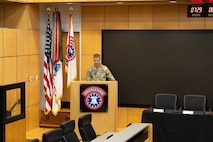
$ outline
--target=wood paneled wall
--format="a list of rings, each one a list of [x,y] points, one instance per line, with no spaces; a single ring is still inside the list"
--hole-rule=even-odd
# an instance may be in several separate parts
[[[26,130],[25,124],[25,122],[26,124],[25,119],[22,119],[14,122],[10,122],[12,123],[7,124],[5,130],[6,128],[5,136],[6,134],[5,142],[25,142],[26,137],[23,137],[23,133],[24,135]]]
[[[25,141],[26,135],[22,132],[28,130],[34,129],[39,126],[40,90],[40,59],[39,26],[39,5],[37,4],[6,3],[0,3],[0,85],[10,84],[20,82],[26,82],[26,119],[21,120],[21,126],[20,128],[18,121],[16,125],[15,122],[6,125],[6,132],[11,136],[6,136],[6,141],[10,142],[11,138],[9,137],[16,137],[14,131],[21,133],[16,133],[20,138],[23,137]],[[30,82],[30,76],[32,79]],[[13,125],[16,126],[18,127],[13,127]],[[36,81],[36,77],[38,78]],[[22,129],[23,131],[19,130]]]

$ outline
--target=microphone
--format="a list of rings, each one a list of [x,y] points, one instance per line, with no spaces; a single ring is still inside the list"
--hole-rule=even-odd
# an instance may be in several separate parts
[[[110,135],[105,139],[108,139],[114,135],[112,134]]]

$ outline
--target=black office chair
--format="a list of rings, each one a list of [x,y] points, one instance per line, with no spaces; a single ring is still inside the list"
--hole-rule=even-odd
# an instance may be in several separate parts
[[[79,116],[78,124],[79,132],[81,136],[83,141],[90,141],[96,138],[97,136],[95,131],[91,123],[92,116],[91,114],[87,114],[85,115],[84,115],[80,117]]]
[[[61,122],[60,128],[62,128],[63,136],[63,140],[66,142],[79,142],[79,140],[74,130],[75,130],[75,120],[70,120],[66,121],[62,123]]]
[[[42,140],[42,142],[62,142],[62,135],[63,137],[62,129],[60,128],[56,128],[58,129],[55,129],[48,131],[45,133],[43,133]]]
[[[206,110],[206,96],[202,95],[186,95],[184,96],[184,100],[183,104],[184,102],[184,108],[182,109],[186,110],[190,110],[200,112],[198,111],[203,112],[207,111]]]
[[[155,97],[155,108],[164,109],[166,110],[164,111],[168,111],[168,112],[176,110],[177,106],[177,95],[175,94],[164,93],[164,94],[162,93],[160,94],[156,94]]]
[[[39,139],[37,138],[33,138],[35,139],[28,140],[28,142],[39,142]]]

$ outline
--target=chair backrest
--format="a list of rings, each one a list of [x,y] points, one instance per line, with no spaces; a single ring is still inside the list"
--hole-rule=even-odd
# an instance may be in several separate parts
[[[37,138],[33,139],[27,141],[29,142],[39,142],[39,139]]]
[[[83,141],[90,141],[96,138],[96,136],[97,138],[96,133],[91,123],[92,116],[91,114],[88,114],[84,115],[80,117],[79,116],[78,124],[79,132],[81,136]]]
[[[63,139],[67,142],[79,142],[79,140],[74,130],[75,130],[75,120],[70,120],[66,121],[62,123],[61,122],[60,128],[62,128],[63,135]]]
[[[155,97],[155,106],[156,108],[167,109],[176,109],[177,105],[177,95],[175,94],[170,94],[166,93],[164,94],[156,94]]]
[[[55,129],[48,131],[44,133],[43,134],[42,138],[42,142],[62,142],[62,135],[63,137],[62,129],[60,128],[56,128],[58,129]]]
[[[205,111],[206,103],[206,96],[202,95],[185,95],[184,98],[184,103],[183,101],[184,105],[184,109],[186,110],[201,111]]]

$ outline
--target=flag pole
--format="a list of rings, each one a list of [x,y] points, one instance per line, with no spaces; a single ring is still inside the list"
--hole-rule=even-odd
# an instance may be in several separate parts
[[[52,43],[53,54],[52,58],[53,62],[53,87],[52,110],[52,114],[56,117],[58,113],[61,108],[61,99],[63,95],[63,80],[62,63],[63,59],[62,52],[62,37],[61,22],[61,18],[60,13],[57,7],[56,7],[54,12],[53,13],[53,18],[52,35]]]
[[[72,7],[70,7],[69,10],[71,13],[72,15],[72,11],[75,9]]]
[[[50,6],[49,8],[48,6],[46,9],[47,12],[50,12],[51,10]]]
[[[51,32],[49,18],[49,14],[51,10],[49,7],[47,8],[46,9],[48,16],[48,20],[46,32],[46,38],[44,54],[44,75],[43,73],[44,80],[43,78],[44,82],[44,93],[45,103],[44,114],[47,115],[51,111],[52,107],[52,99],[51,101],[52,93],[52,71],[51,58],[50,60],[51,56]]]
[[[48,21],[50,19],[49,12],[50,14],[51,8],[49,7],[47,7],[46,10],[48,14]]]
[[[66,70],[65,70],[67,74],[67,88],[71,85],[71,81],[75,80],[77,76],[77,72],[76,59],[76,47],[74,39],[73,22],[72,13],[74,9],[73,7],[70,7],[69,10],[70,11],[69,20],[68,33],[67,38],[66,55],[65,54],[66,58],[66,62],[65,67]]]

